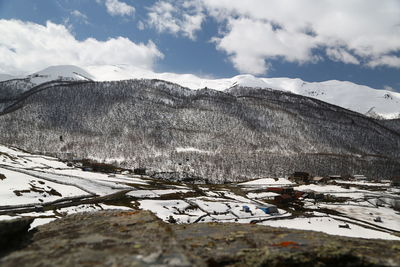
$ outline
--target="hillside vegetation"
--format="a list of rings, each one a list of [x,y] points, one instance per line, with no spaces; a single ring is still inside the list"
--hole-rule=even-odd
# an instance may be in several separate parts
[[[90,158],[102,162],[111,162],[129,168],[145,168],[158,172],[177,172],[185,176],[202,177],[214,182],[233,181],[265,176],[283,176],[299,170],[310,172],[316,175],[343,174],[363,174],[375,178],[389,178],[400,174],[400,135],[396,122],[391,123],[377,120],[315,99],[280,91],[254,88],[234,87],[223,92],[207,89],[194,91],[169,82],[154,80],[129,80],[112,82],[90,82],[53,86],[25,97],[14,111],[0,116],[0,143],[12,145],[31,151],[51,154],[64,158]]]

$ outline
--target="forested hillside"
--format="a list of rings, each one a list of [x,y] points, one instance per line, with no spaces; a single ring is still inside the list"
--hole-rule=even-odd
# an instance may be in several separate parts
[[[314,99],[275,90],[235,87],[223,92],[207,89],[194,91],[172,83],[156,80],[129,80],[112,82],[88,82],[66,86],[54,86],[46,90],[40,90],[28,96],[19,105],[23,107],[0,117],[0,142],[36,152],[48,153],[66,158],[88,158],[115,163],[130,168],[145,168],[157,172],[179,172],[181,177],[192,176],[207,178],[211,181],[219,182],[267,176],[277,177],[297,171],[307,171],[317,175],[342,174],[363,174],[375,178],[389,178],[400,174],[400,134],[396,125],[381,121]]]

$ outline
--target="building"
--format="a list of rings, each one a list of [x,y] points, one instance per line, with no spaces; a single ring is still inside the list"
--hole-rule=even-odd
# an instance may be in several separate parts
[[[309,173],[305,172],[294,172],[289,178],[289,180],[293,181],[297,183],[308,183],[310,181],[310,177],[311,177]]]
[[[291,195],[294,194],[294,189],[291,187],[268,187],[267,186],[266,191],[271,192],[273,192],[279,194],[287,194]]]
[[[257,209],[259,209],[263,211],[264,213],[269,214],[278,214],[279,212],[277,207],[273,205],[269,205],[267,206],[258,206]]]
[[[317,184],[325,183],[329,180],[327,178],[323,177],[313,177],[311,180],[312,183]]]

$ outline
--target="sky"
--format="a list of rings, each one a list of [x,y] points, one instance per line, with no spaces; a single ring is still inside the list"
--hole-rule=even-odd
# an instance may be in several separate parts
[[[143,0],[0,0],[0,73],[17,75],[35,72],[52,65],[72,64],[80,67],[102,65],[128,65],[157,72],[190,73],[201,77],[218,78],[230,77],[240,74],[252,74],[259,77],[281,77],[300,78],[306,81],[345,80],[379,89],[386,89],[400,92],[400,0],[272,0]]]

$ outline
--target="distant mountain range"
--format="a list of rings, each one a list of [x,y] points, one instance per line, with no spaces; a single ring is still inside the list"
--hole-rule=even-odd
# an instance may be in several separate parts
[[[81,80],[112,81],[132,79],[157,79],[172,82],[191,89],[197,89],[208,88],[223,91],[235,86],[280,90],[318,99],[331,104],[337,105],[368,116],[380,119],[395,119],[400,118],[400,93],[384,90],[379,90],[345,81],[340,81],[334,80],[322,82],[306,82],[300,79],[284,78],[258,78],[251,75],[239,75],[231,78],[221,79],[212,79],[202,78],[189,74],[157,73],[125,65],[117,65],[89,66],[84,69],[74,66],[67,65],[65,66],[54,66],[25,77],[19,77],[19,79],[25,79],[32,85],[23,87],[28,88],[46,82],[54,80]],[[13,77],[9,75],[0,75],[0,81],[10,80]]]
[[[378,120],[350,110],[315,99],[286,91],[242,86],[248,81],[239,81],[223,91],[213,90],[209,87],[193,90],[168,81],[144,79],[104,82],[94,82],[98,79],[92,70],[86,72],[75,67],[58,67],[21,79],[0,82],[0,100],[2,115],[0,119],[0,143],[16,146],[31,151],[51,154],[64,158],[90,158],[98,161],[111,162],[130,168],[146,168],[158,177],[205,178],[215,182],[233,181],[268,176],[276,177],[290,174],[295,171],[307,171],[317,175],[344,174],[363,174],[375,178],[389,178],[400,175],[400,120]],[[38,78],[43,79],[38,83],[34,81]]]

